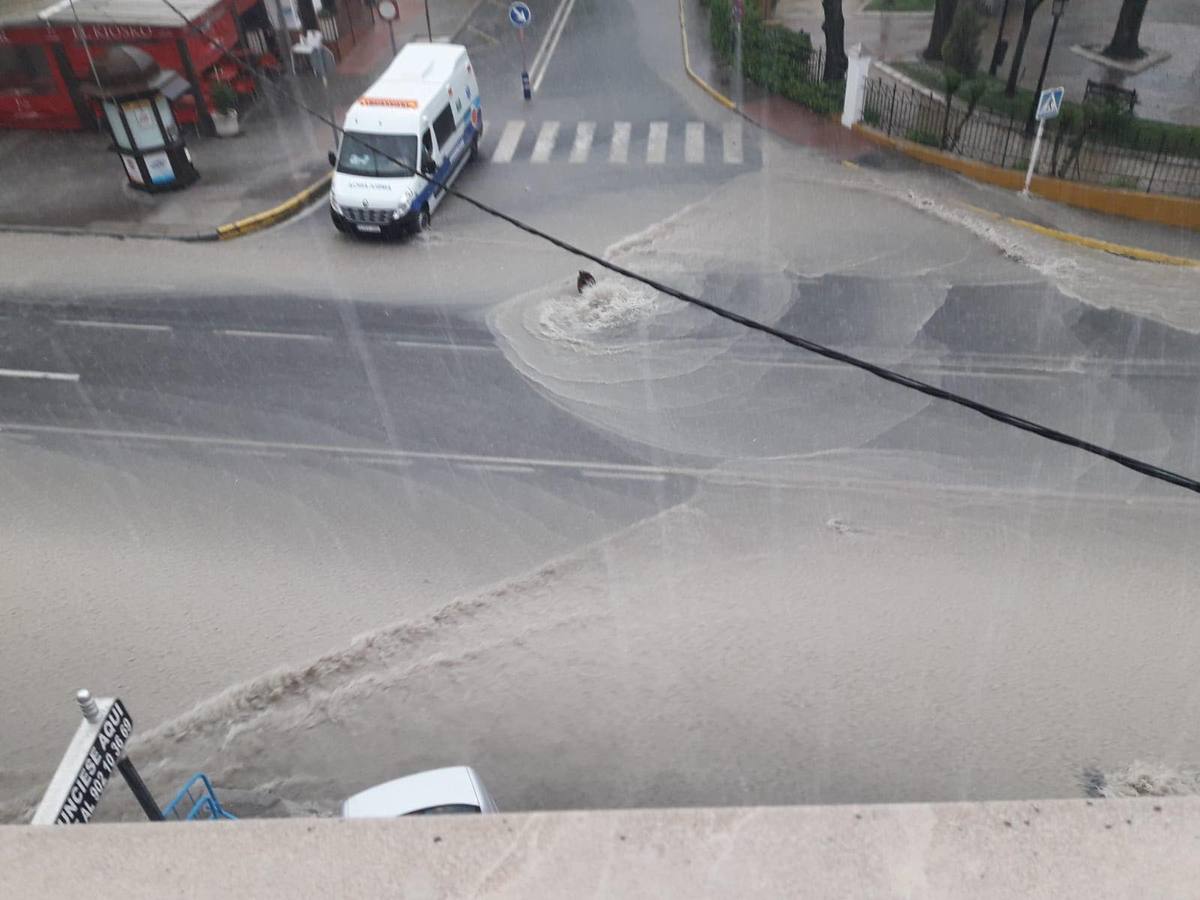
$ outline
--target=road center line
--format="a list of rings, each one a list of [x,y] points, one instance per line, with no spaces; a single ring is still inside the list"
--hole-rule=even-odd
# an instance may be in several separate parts
[[[118,322],[95,320],[55,319],[55,325],[79,327],[164,333],[172,332],[171,326],[151,324]]]
[[[582,476],[590,478],[631,480],[638,480],[656,482],[662,482],[666,480],[666,475],[659,473],[616,473],[605,470],[596,470],[584,468],[579,471]]]
[[[532,88],[535,93],[538,91],[552,56],[555,51],[567,20],[575,4],[575,0],[566,0],[560,8],[562,13],[556,22],[551,23],[552,33],[548,32],[546,41],[539,53],[540,59],[535,58],[535,69],[540,61],[541,67],[536,70],[536,74],[532,73]]]
[[[536,471],[533,467],[524,465],[500,464],[492,464],[471,464],[464,467],[477,471],[484,471],[511,474],[534,474]]]
[[[424,341],[397,339],[389,342],[394,346],[406,348],[456,352],[462,351],[479,352],[500,352],[500,348],[494,345],[478,344],[458,344],[451,342]]]
[[[469,465],[505,466],[574,471],[586,470],[619,473],[701,477],[711,474],[708,468],[667,467],[620,463],[608,463],[586,460],[566,460],[530,457],[489,456],[477,454],[407,450],[391,450],[383,448],[259,440],[254,439],[156,432],[128,431],[14,422],[0,422],[0,435],[11,433],[45,434],[122,441],[142,441],[155,444],[273,450],[329,454],[366,461],[377,462],[387,459],[401,459]]]
[[[215,332],[228,337],[255,338],[262,338],[288,340],[323,341],[332,340],[327,336],[302,333],[293,333],[230,329],[220,329]]]
[[[0,377],[17,378],[35,380],[47,380],[71,382],[80,382],[80,375],[76,373],[54,372],[35,370],[27,370],[0,368]]]

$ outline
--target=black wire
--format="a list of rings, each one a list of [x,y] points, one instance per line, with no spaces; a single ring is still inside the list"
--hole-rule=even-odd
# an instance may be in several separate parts
[[[1109,460],[1145,476],[1166,482],[1200,494],[1200,481],[981,403],[755,320],[696,297],[605,259],[554,236],[461,192],[378,149],[360,138],[355,139],[366,148],[413,174],[422,177],[436,187],[489,215],[578,257],[588,260],[603,268],[749,329],[766,334],[822,357],[863,370],[883,380],[968,409],[993,420],[1038,436]],[[258,73],[193,24],[170,0],[161,0],[193,30],[211,44],[227,59],[257,79]],[[280,96],[343,135],[345,129],[282,90]]]

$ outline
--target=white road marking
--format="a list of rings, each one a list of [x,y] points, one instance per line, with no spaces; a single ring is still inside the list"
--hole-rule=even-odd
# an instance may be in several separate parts
[[[687,122],[685,136],[685,162],[691,164],[703,164],[705,155],[705,126],[703,122]]]
[[[650,124],[646,156],[646,164],[665,164],[669,126],[667,122],[657,121]]]
[[[669,467],[532,458],[488,457],[475,455],[365,448],[146,432],[133,432],[0,421],[0,436],[19,436],[23,434],[47,434],[119,441],[138,441],[169,445],[215,447],[230,446],[337,455],[368,463],[377,463],[387,460],[428,460],[444,463],[475,463],[521,465],[559,471],[572,471],[596,476],[600,472],[637,476],[689,477],[715,484],[733,486],[760,486],[775,489],[828,490],[830,482],[826,475],[817,470],[810,476],[802,470],[766,476],[695,467]],[[1020,489],[1002,491],[1005,495],[1037,497],[1040,501],[1053,496],[1077,502],[1087,499],[1098,503],[1153,504],[1157,510],[1166,502],[1192,509],[1195,501],[1190,498],[1153,496],[1144,500],[1104,494],[1082,495],[1072,491],[1053,492],[1039,488],[1035,491]],[[895,484],[885,479],[847,477],[836,481],[839,488],[861,490],[866,497],[877,498],[881,487]],[[940,490],[965,496],[996,497],[997,489],[992,486],[946,485]],[[796,459],[818,459],[841,451],[821,451],[798,455]],[[908,490],[902,483],[899,490]]]
[[[0,368],[0,377],[16,378],[36,380],[48,380],[72,382],[80,382],[80,375],[76,373],[54,372],[44,371]]]
[[[499,142],[491,156],[491,161],[497,163],[508,163],[512,160],[526,125],[524,120],[509,120],[505,126]]]
[[[666,480],[666,475],[659,473],[616,473],[605,470],[581,469],[581,475],[588,478],[609,479],[637,480],[657,482],[662,482]]]
[[[331,454],[371,462],[395,459],[449,463],[467,466],[499,466],[572,471],[580,471],[698,477],[711,475],[710,469],[658,467],[632,464],[595,462],[583,460],[561,460],[530,457],[510,457],[426,451],[411,451],[335,445],[272,441],[211,436],[116,430],[9,422],[0,422],[0,435],[26,433],[74,436],[86,438],[206,447],[235,447],[252,449]]]
[[[328,336],[302,333],[291,333],[264,331],[229,329],[218,329],[216,333],[230,337],[314,341],[328,341],[332,339]]]
[[[54,319],[55,324],[65,326],[71,326],[148,332],[165,333],[171,332],[171,327],[163,325],[101,321],[93,320],[59,319]]]
[[[554,149],[560,126],[560,122],[551,120],[544,122],[540,130],[530,158],[531,163],[544,163],[548,161]]]
[[[626,121],[614,122],[614,127],[609,156],[609,163],[622,164],[627,163],[631,132],[631,123]]]
[[[288,455],[285,451],[270,449],[247,448],[246,447],[217,447],[211,448],[212,452],[222,453],[232,455],[256,458],[284,458]]]
[[[485,464],[471,464],[463,467],[477,471],[485,471],[512,474],[534,474],[536,471],[533,467],[524,465],[494,464],[489,463]]]
[[[499,347],[494,345],[464,344],[457,344],[450,342],[403,340],[391,340],[392,345],[403,348],[424,349],[457,352],[463,351],[480,352],[501,352]]]
[[[730,120],[723,124],[723,155],[725,163],[739,165],[743,163],[743,135],[742,122],[738,120]]]
[[[584,163],[588,160],[594,137],[596,122],[582,121],[577,123],[574,142],[569,159],[570,163]]]
[[[548,67],[551,58],[556,49],[568,18],[577,0],[565,0],[556,12],[556,17],[552,19],[546,38],[535,59],[530,73],[532,90],[536,93],[539,89]]]

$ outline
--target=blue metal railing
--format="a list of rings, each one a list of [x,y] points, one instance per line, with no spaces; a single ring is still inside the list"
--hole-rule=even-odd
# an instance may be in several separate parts
[[[237,818],[222,807],[216,796],[210,780],[204,773],[197,773],[184,786],[170,803],[163,810],[164,818],[173,818],[180,821],[205,820],[233,820]],[[181,815],[180,808],[185,799],[191,803],[190,809],[186,813]],[[193,796],[193,788],[197,788],[197,796]]]

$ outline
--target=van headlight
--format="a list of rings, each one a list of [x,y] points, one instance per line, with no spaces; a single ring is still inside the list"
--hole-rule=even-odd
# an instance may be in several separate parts
[[[393,220],[398,220],[404,216],[408,211],[412,202],[417,193],[411,188],[405,189],[405,191],[392,216]]]

